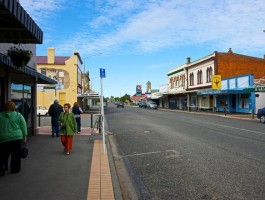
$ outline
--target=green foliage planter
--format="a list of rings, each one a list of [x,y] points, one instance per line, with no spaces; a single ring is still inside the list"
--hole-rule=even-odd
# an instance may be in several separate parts
[[[14,66],[19,67],[25,67],[27,65],[31,58],[33,54],[32,53],[30,50],[26,50],[20,49],[16,47],[11,47],[7,52],[7,54],[10,58]]]

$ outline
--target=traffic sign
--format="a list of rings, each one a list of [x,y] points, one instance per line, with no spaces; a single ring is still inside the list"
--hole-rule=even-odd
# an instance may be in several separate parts
[[[222,86],[221,75],[213,75],[212,78],[212,89],[221,90],[222,88]]]
[[[100,68],[100,78],[105,78],[106,77],[105,70],[106,69]]]

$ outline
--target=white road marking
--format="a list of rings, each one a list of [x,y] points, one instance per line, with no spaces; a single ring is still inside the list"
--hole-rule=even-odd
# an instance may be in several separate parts
[[[134,154],[128,155],[120,156],[120,158],[125,157],[141,156],[143,155],[158,154],[168,152],[172,152],[176,154],[178,153],[174,150],[165,150],[167,151],[163,151],[151,152],[144,153]]]
[[[259,134],[265,135],[265,133],[257,131],[250,130],[246,129],[243,129],[235,127],[223,125],[213,123],[202,121],[197,120],[193,120],[193,121],[201,123],[209,124],[222,127],[229,128],[237,130],[241,130],[242,131],[254,133]]]

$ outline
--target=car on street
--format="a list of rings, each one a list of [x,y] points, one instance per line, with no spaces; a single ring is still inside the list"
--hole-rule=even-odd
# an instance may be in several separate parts
[[[116,106],[117,104],[117,108],[121,107],[124,108],[124,102],[117,102]]]
[[[48,116],[48,109],[44,106],[38,105],[37,108],[37,115],[41,115]]]
[[[152,109],[157,109],[158,106],[157,106],[156,102],[150,101],[148,102],[147,103],[147,108]]]
[[[265,123],[265,106],[264,108],[258,109],[257,116],[258,120],[259,118],[261,123]]]
[[[142,102],[139,102],[138,106],[139,104],[139,108],[146,108],[147,107],[147,103],[144,101],[140,101]]]

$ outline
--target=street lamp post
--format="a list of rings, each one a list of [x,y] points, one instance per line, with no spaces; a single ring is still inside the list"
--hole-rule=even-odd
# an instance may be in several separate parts
[[[86,105],[85,98],[85,87],[86,83],[85,79],[86,75],[85,76],[86,72],[86,59],[96,56],[103,54],[101,53],[97,53],[86,57],[83,59],[84,61],[82,76],[83,88],[83,101],[82,99],[83,107],[84,111],[85,109],[85,103]],[[87,74],[87,84],[89,84],[89,77]],[[90,90],[86,91],[89,92],[89,91]],[[89,89],[88,87],[87,89]]]

